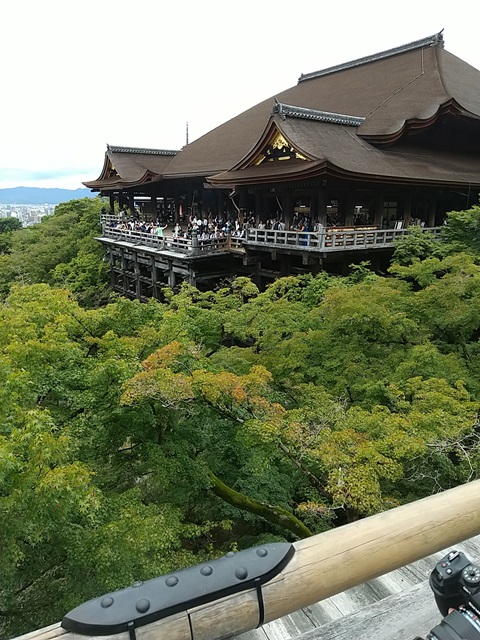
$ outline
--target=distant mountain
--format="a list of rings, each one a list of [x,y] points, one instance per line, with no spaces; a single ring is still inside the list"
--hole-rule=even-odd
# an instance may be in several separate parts
[[[19,187],[11,188],[0,189],[0,204],[57,204],[74,199],[80,199],[86,197],[95,197],[96,194],[85,188],[80,188],[73,190],[69,189],[51,188]]]

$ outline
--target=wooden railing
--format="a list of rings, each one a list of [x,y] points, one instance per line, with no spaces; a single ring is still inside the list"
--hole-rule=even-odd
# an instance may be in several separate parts
[[[217,238],[202,239],[198,237],[177,237],[169,235],[163,236],[119,228],[119,219],[114,216],[102,216],[103,235],[118,240],[151,247],[161,250],[170,250],[188,254],[203,254],[209,252],[222,252],[229,251],[244,252],[244,246],[267,245],[274,247],[286,247],[303,251],[329,252],[351,250],[390,248],[398,241],[411,233],[410,229],[389,229],[381,230],[374,227],[327,229],[315,232],[270,230],[254,228],[245,232],[245,238],[231,235]],[[422,228],[423,233],[436,237],[440,234],[441,227]]]
[[[104,225],[101,236],[110,238],[118,242],[127,242],[136,245],[140,245],[150,247],[162,251],[173,251],[185,254],[190,254],[194,255],[214,252],[243,251],[242,238],[228,236],[204,239],[196,237],[185,238],[180,236],[177,237],[168,235],[162,236],[158,236],[155,234],[138,231],[117,228]]]
[[[201,605],[188,606],[193,594],[201,590],[206,579],[217,581],[216,572],[207,563],[188,570],[197,576],[193,584],[185,585],[185,606],[178,605],[171,614],[166,603],[154,592],[150,601],[145,599],[140,582],[129,589],[125,597],[112,593],[91,601],[93,620],[88,615],[86,622],[92,624],[92,636],[102,635],[105,640],[127,640],[135,637],[139,640],[212,640],[229,637],[255,628],[258,624],[271,621],[432,554],[480,533],[480,479],[470,483],[293,543],[287,560],[273,576],[241,590],[240,584],[247,576],[244,566],[232,573],[233,593],[213,599],[204,598]],[[85,636],[56,624],[23,637],[22,640],[50,640],[61,637],[65,640],[76,640]],[[96,628],[108,613],[116,598],[119,619],[128,615],[128,631],[101,633]],[[172,586],[183,592],[183,577],[175,573],[162,577],[161,585],[164,591]],[[266,556],[265,549],[259,548],[257,556]],[[162,618],[162,606],[168,608]],[[159,614],[152,615],[155,606]]]
[[[385,248],[392,247],[395,242],[410,234],[410,229],[395,229],[381,230],[373,228],[353,228],[346,230],[327,229],[317,232],[288,231],[249,229],[246,242],[250,244],[265,244],[283,247],[300,248],[304,250],[329,251],[349,250],[371,248]],[[440,233],[441,227],[423,228],[423,232],[435,237]]]

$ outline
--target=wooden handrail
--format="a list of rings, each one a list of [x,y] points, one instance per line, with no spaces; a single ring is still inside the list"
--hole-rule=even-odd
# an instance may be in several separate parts
[[[467,484],[294,543],[295,554],[284,569],[274,578],[261,587],[264,612],[263,622],[269,622],[388,572],[432,554],[480,533],[480,479]],[[257,627],[262,608],[257,590],[250,589],[179,613],[136,629],[136,640],[215,640],[247,631]],[[17,640],[51,640],[60,636],[64,640],[82,640],[84,636],[67,631],[57,624],[23,636]],[[130,640],[129,632],[123,632],[114,635],[102,636],[103,640]]]

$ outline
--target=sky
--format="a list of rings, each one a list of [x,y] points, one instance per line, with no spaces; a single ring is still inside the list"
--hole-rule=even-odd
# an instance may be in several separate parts
[[[313,0],[115,0],[4,0],[0,2],[0,188],[27,186],[80,188],[82,181],[96,179],[102,170],[106,144],[179,150],[186,142],[187,121],[190,142],[250,107],[296,84],[300,74],[319,70],[430,36],[444,29],[445,49],[480,70],[478,13],[472,0],[405,0],[401,2],[364,0],[333,2]]]

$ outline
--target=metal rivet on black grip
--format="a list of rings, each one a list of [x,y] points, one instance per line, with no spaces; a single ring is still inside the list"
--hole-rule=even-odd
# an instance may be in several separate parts
[[[205,576],[208,576],[212,574],[213,572],[213,568],[207,565],[208,566],[204,566],[200,569],[200,573]]]
[[[139,613],[145,613],[150,607],[150,603],[148,599],[140,599],[136,604],[136,608]]]
[[[248,573],[247,569],[243,567],[240,567],[235,570],[235,575],[238,579],[243,580],[247,578],[248,577]]]
[[[111,606],[113,604],[114,600],[112,597],[106,597],[104,598],[103,598],[100,604],[102,608],[107,608]]]
[[[166,579],[166,585],[172,587],[178,584],[179,581],[177,577],[175,576],[171,576]]]

